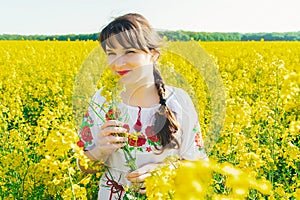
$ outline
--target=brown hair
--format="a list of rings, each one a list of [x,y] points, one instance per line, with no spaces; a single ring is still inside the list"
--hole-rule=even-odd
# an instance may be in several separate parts
[[[104,51],[106,51],[106,47],[114,48],[116,39],[121,46],[126,47],[132,47],[136,49],[142,50],[148,53],[151,51],[156,51],[160,55],[160,46],[161,39],[157,33],[151,26],[146,18],[139,14],[134,13],[130,13],[116,18],[103,29],[100,34],[99,40]],[[157,89],[160,100],[160,105],[159,110],[155,113],[154,124],[154,130],[163,148],[178,148],[179,144],[174,134],[178,131],[179,127],[174,114],[166,104],[165,89],[165,85],[162,77],[159,71],[156,66],[156,63],[154,63],[153,68],[153,72],[155,85]]]

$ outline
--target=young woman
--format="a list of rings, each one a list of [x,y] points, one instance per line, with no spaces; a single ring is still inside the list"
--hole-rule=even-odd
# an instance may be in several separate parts
[[[89,145],[85,145],[85,153],[92,161],[101,161],[105,162],[109,170],[102,175],[100,182],[99,199],[121,199],[124,194],[123,189],[133,183],[141,183],[139,193],[145,193],[147,188],[144,187],[143,183],[146,177],[150,176],[151,171],[157,167],[165,158],[171,155],[177,155],[182,159],[190,160],[203,159],[207,159],[203,146],[203,143],[196,111],[189,95],[181,89],[165,85],[162,77],[156,65],[160,54],[160,38],[144,17],[139,14],[130,13],[119,17],[115,19],[102,30],[99,38],[101,45],[107,56],[108,64],[111,71],[118,76],[120,76],[119,82],[123,85],[125,89],[121,94],[122,103],[118,105],[120,110],[126,109],[129,120],[125,122],[109,119],[104,122],[99,119],[98,115],[105,116],[107,113],[100,109],[93,109],[90,107],[87,114],[83,120],[88,121],[91,135]],[[126,132],[139,132],[140,135],[135,143],[130,143],[132,152],[135,152],[135,163],[138,170],[131,171],[126,163],[126,159],[121,149],[128,141],[128,137],[122,137],[117,135]],[[101,88],[94,96],[92,101],[99,105],[103,104],[107,100],[101,94]],[[81,141],[85,143],[85,132],[83,127],[79,134]]]

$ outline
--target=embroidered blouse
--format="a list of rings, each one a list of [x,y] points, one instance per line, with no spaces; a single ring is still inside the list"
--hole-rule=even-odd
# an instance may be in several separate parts
[[[179,142],[180,146],[178,149],[166,149],[160,154],[155,154],[157,151],[154,146],[160,147],[160,144],[153,130],[154,115],[160,106],[160,104],[149,107],[136,107],[128,105],[124,103],[120,103],[118,107],[121,113],[126,113],[126,116],[123,116],[129,132],[135,131],[136,127],[137,119],[139,120],[141,125],[140,130],[141,134],[136,142],[129,139],[129,144],[131,152],[136,158],[135,163],[138,168],[149,163],[158,163],[163,161],[167,157],[171,155],[179,155],[181,159],[192,160],[203,159],[207,159],[204,147],[202,136],[198,119],[193,103],[189,95],[182,89],[169,86],[166,88],[171,90],[171,93],[166,100],[167,105],[175,115],[180,127],[176,134],[176,137]],[[95,93],[92,99],[92,103],[87,112],[83,120],[79,133],[80,141],[87,151],[97,143],[97,134],[108,112],[98,107],[105,102],[105,98],[101,94],[101,89]],[[105,162],[109,168],[110,173],[116,181],[124,187],[129,186],[132,184],[124,177],[130,170],[126,163],[123,151],[120,149],[110,155]],[[100,180],[100,188],[98,198],[101,199],[110,199],[110,195],[112,195],[112,199],[118,199],[120,194],[111,194],[111,189],[107,176],[103,175]],[[97,105],[99,106],[92,107],[92,105]]]

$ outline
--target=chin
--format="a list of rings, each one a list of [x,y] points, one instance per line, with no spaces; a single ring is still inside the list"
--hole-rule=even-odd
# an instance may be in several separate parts
[[[122,77],[119,79],[119,83],[123,84],[124,85],[139,85],[141,80],[140,78],[126,77]]]
[[[122,76],[119,80],[119,83],[126,84],[132,83],[132,81],[130,77],[123,76],[123,78]]]

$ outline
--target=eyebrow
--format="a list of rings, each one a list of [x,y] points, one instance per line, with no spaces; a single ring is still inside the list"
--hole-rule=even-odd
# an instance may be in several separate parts
[[[113,52],[113,50],[111,49],[106,49],[106,52]]]
[[[139,50],[134,47],[125,47],[121,49],[124,50],[132,49]],[[110,49],[112,48],[106,48],[106,52],[114,52],[114,48]]]

